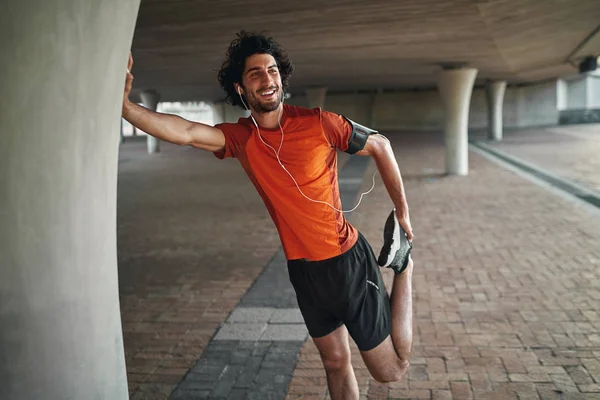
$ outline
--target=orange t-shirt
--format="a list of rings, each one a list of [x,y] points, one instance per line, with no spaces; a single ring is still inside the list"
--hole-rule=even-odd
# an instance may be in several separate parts
[[[287,260],[306,259],[313,261],[323,260],[342,254],[351,248],[357,240],[358,232],[347,221],[344,215],[325,204],[312,202],[302,195],[291,178],[279,164],[273,151],[262,142],[257,133],[257,129],[250,118],[240,118],[237,123],[223,123],[215,126],[224,132],[226,140],[225,149],[214,153],[220,159],[231,157],[237,158],[261,196],[277,228]],[[282,163],[292,175],[306,196],[312,199],[326,202],[338,209],[342,209],[338,184],[336,149],[347,150],[352,127],[340,115],[320,110],[284,105],[281,123],[284,132],[283,141],[279,155]],[[264,141],[277,150],[282,139],[281,129],[259,129]]]

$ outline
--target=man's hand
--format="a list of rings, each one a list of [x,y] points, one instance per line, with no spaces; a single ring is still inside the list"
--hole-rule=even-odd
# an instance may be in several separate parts
[[[398,220],[399,223],[406,233],[408,241],[412,243],[414,236],[410,220],[408,213],[401,213],[397,208],[396,211],[396,216]]]
[[[133,78],[134,80],[132,73],[131,75],[131,71],[133,64],[133,59],[130,51],[130,53],[127,68],[123,100],[123,105],[124,107],[127,102],[129,102],[129,95],[132,88]]]
[[[133,64],[133,59],[130,52],[127,68],[122,107],[122,117],[134,126],[152,136],[164,141],[180,145],[188,145],[213,152],[223,150],[225,146],[225,137],[223,132],[219,129],[205,124],[192,122],[176,115],[157,113],[132,102],[128,98],[132,88],[133,78],[131,71]]]

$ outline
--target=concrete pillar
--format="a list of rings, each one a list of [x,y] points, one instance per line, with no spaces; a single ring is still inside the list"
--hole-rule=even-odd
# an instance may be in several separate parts
[[[160,100],[160,94],[153,90],[148,90],[140,93],[140,98],[143,105],[147,108],[156,112],[158,104]],[[152,154],[160,152],[160,141],[156,138],[150,135],[147,135],[147,148],[148,154]]]
[[[503,134],[503,103],[507,82],[505,81],[491,81],[486,84],[486,94],[488,110],[488,139],[499,141],[502,140]]]
[[[312,88],[306,89],[306,94],[309,108],[318,108],[316,107],[324,108],[326,98],[327,88],[322,87],[318,88]]]
[[[556,85],[557,95],[557,110],[562,111],[568,109],[568,82],[563,79],[557,79]]]
[[[588,88],[588,79],[587,75],[580,75],[572,79],[568,82],[568,86],[567,90],[568,94],[568,109],[578,109],[580,110],[588,108],[589,101]]]
[[[445,109],[445,132],[446,154],[446,171],[449,174],[462,175],[468,175],[468,118],[470,102],[473,87],[478,70],[474,68],[452,68],[442,70],[439,80],[438,86]]]
[[[123,143],[124,141],[123,123],[123,118],[121,118],[120,121],[120,143]]]
[[[3,102],[0,108],[0,398],[25,400],[44,399],[128,399],[118,287],[116,233],[117,175],[119,140],[115,133],[119,127],[126,66],[140,0],[106,0],[101,3],[89,1],[6,0],[3,7],[11,12],[0,14],[0,44],[5,62],[0,63]]]

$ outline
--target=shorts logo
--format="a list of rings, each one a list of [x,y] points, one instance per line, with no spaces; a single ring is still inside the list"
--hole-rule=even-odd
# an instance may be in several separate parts
[[[371,285],[377,289],[378,291],[379,289],[379,287],[373,282],[369,280],[367,280],[367,283]]]

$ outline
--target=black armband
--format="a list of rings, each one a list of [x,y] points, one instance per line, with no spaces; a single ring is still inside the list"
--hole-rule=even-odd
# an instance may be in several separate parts
[[[368,128],[353,121],[345,117],[343,118],[349,122],[352,127],[352,131],[349,140],[348,144],[348,148],[345,152],[349,154],[354,154],[359,151],[363,149],[366,143],[368,136],[372,134],[378,134],[378,131]]]

